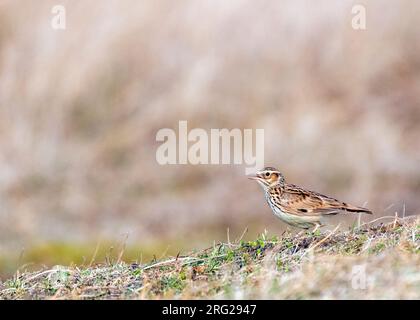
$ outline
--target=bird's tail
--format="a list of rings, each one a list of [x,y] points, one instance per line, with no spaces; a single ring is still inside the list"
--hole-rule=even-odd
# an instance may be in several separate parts
[[[368,214],[372,214],[374,213],[370,210],[366,208],[354,206],[346,203],[343,203],[342,210],[344,210],[350,212],[359,212]]]

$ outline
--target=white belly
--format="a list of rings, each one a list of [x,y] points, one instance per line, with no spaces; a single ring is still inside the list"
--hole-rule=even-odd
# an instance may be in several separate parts
[[[276,205],[272,203],[270,198],[267,194],[266,197],[267,201],[275,216],[277,217],[284,222],[290,225],[297,227],[306,229],[315,226],[319,221],[320,217],[316,216],[302,216],[291,214],[285,212],[280,210]]]

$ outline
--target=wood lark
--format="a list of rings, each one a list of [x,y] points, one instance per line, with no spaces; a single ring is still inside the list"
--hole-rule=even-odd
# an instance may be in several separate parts
[[[283,175],[276,169],[271,167],[267,167],[257,172],[255,175],[247,176],[251,179],[255,180],[261,185],[265,192],[265,197],[275,216],[276,216],[289,225],[306,229],[314,226],[313,233],[321,226],[324,216],[335,215],[341,212],[359,212],[373,214],[370,210],[362,207],[358,207],[321,194],[316,192],[304,189],[292,184],[287,184]]]

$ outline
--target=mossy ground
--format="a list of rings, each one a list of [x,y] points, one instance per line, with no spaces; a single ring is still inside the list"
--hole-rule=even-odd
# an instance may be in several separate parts
[[[293,236],[287,232],[278,238],[263,234],[254,241],[237,241],[230,243],[217,243],[206,249],[158,261],[154,260],[147,264],[116,262],[109,262],[88,266],[60,266],[35,272],[18,272],[10,279],[0,284],[0,299],[123,299],[166,298],[198,299],[203,298],[240,298],[296,299],[319,298],[333,299],[342,298],[362,299],[377,298],[420,298],[420,220],[416,218],[396,220],[389,224],[367,225],[344,232],[303,233]]]

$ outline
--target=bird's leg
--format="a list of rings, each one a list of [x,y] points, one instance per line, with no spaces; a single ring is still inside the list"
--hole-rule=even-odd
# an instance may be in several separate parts
[[[320,223],[316,223],[315,227],[312,231],[312,234],[316,234],[315,233],[321,226],[321,224]]]
[[[298,232],[295,237],[298,238],[307,231],[305,230],[301,230],[303,231]]]
[[[289,226],[287,226],[285,232],[284,233],[289,236],[291,235],[291,230]]]

